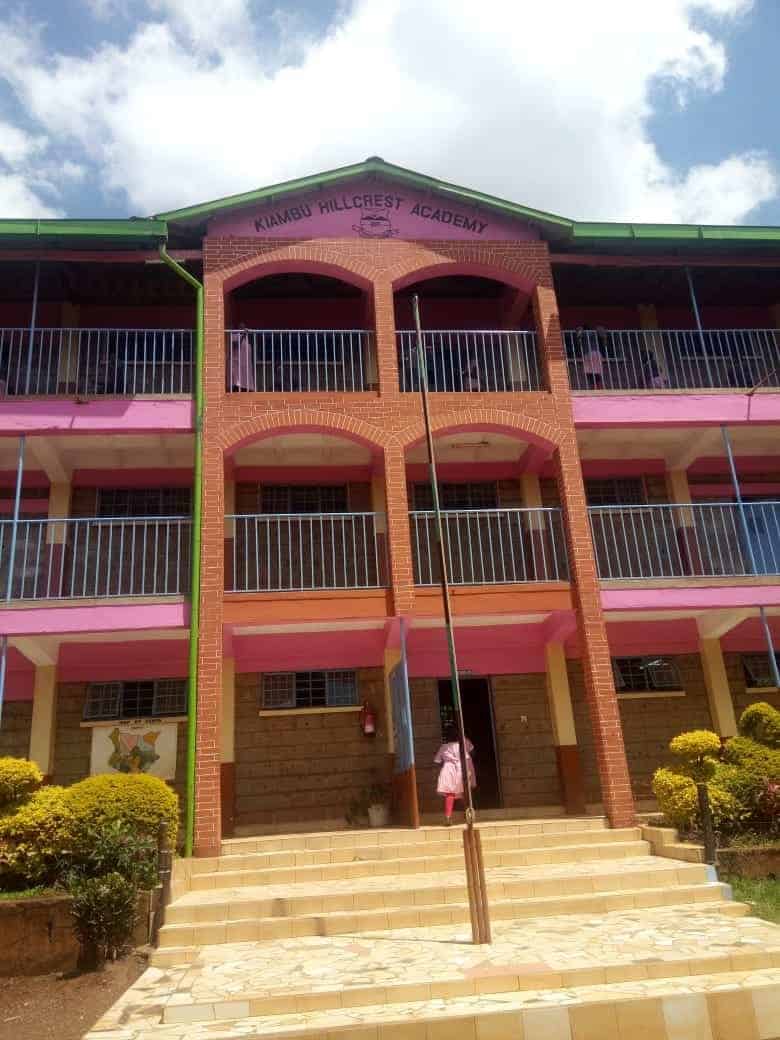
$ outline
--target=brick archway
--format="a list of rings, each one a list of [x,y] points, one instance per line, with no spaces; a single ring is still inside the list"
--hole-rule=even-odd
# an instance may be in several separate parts
[[[561,430],[557,429],[546,422],[526,415],[497,409],[481,408],[457,412],[452,411],[433,415],[431,421],[432,430],[436,435],[448,431],[487,430],[512,434],[537,446],[552,451],[559,446],[563,435]],[[390,443],[400,446],[405,450],[422,440],[426,434],[421,418],[400,431],[392,437]]]
[[[370,291],[373,279],[373,268],[367,261],[352,260],[344,255],[343,251],[332,248],[325,242],[258,243],[255,239],[231,241],[232,251],[237,251],[242,245],[244,254],[240,260],[229,264],[222,268],[218,265],[212,265],[211,276],[218,278],[225,292],[230,292],[248,282],[276,274],[303,272],[323,275],[344,281],[364,291]]]
[[[233,454],[244,444],[287,432],[319,432],[348,439],[366,446],[373,452],[383,452],[388,439],[386,433],[379,428],[346,414],[332,413],[297,408],[278,412],[266,412],[238,421],[231,426],[227,426],[220,431],[219,440],[227,457]]]

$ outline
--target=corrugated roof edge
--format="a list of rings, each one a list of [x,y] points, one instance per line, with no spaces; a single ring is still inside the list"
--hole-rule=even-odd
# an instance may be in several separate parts
[[[10,238],[16,240],[28,238],[37,240],[44,239],[126,239],[166,239],[168,234],[167,223],[163,220],[155,218],[130,218],[126,219],[49,219],[35,220],[0,219],[0,238]]]

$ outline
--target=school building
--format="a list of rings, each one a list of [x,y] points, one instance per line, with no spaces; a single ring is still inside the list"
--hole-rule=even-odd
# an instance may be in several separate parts
[[[780,228],[576,222],[371,159],[350,166],[141,220],[0,220],[0,754],[29,755],[55,784],[112,769],[152,771],[194,795],[194,851],[215,855],[223,835],[340,827],[353,798],[375,781],[391,786],[395,822],[411,826],[438,808],[433,757],[452,706],[411,304],[419,296],[467,732],[476,747],[477,807],[537,816],[603,811],[615,827],[631,825],[672,736],[688,728],[712,728],[727,738],[748,702],[780,702],[771,650],[780,640]]]

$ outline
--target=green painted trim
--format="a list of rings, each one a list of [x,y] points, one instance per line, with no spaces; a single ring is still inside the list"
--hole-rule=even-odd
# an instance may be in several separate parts
[[[269,200],[274,197],[336,184],[368,174],[382,174],[389,178],[424,189],[451,195],[468,203],[487,206],[512,216],[559,228],[568,231],[574,226],[570,220],[542,211],[535,210],[500,198],[436,179],[378,159],[369,159],[363,162],[273,185],[260,189],[165,213],[155,215],[158,220],[177,222],[201,218],[206,219],[222,211]]]
[[[146,218],[132,219],[125,220],[119,219],[100,220],[76,219],[24,220],[0,219],[0,238],[10,238],[16,240],[30,238],[38,240],[43,239],[85,240],[104,239],[128,239],[133,240],[166,239],[168,232],[165,220]]]
[[[203,473],[202,463],[204,327],[204,292],[202,283],[168,255],[165,244],[159,246],[159,256],[172,270],[196,290],[195,356],[194,377],[194,447],[190,611],[188,662],[187,710],[186,798],[185,811],[185,856],[192,856],[194,842],[196,753],[197,721],[199,631],[200,607]]]
[[[575,242],[589,240],[596,242],[632,241],[638,244],[657,244],[663,242],[693,244],[702,244],[719,242],[735,244],[765,244],[780,243],[780,228],[763,226],[736,226],[667,224],[609,223],[578,222],[573,225],[572,238]]]

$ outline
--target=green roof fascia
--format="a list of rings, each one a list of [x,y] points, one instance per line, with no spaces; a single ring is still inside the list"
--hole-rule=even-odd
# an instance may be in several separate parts
[[[586,240],[606,244],[619,241],[640,244],[702,244],[720,242],[734,244],[780,244],[780,228],[761,226],[721,226],[711,225],[607,223],[575,222],[572,229],[572,241],[579,242]]]
[[[173,222],[192,220],[196,218],[207,218],[223,210],[238,208],[247,205],[266,201],[278,195],[294,193],[340,183],[366,174],[383,174],[390,178],[427,190],[449,194],[466,202],[490,207],[511,216],[555,227],[564,232],[570,232],[573,225],[570,220],[549,213],[528,208],[491,195],[468,189],[443,181],[376,159],[371,159],[318,174],[273,185],[253,191],[227,197],[199,205],[155,215],[157,219]]]
[[[62,219],[28,220],[0,219],[0,239],[10,239],[15,241],[36,240],[58,240],[66,243],[70,241],[87,242],[98,240],[131,241],[167,239],[168,231],[166,222],[161,219],[95,219]]]

